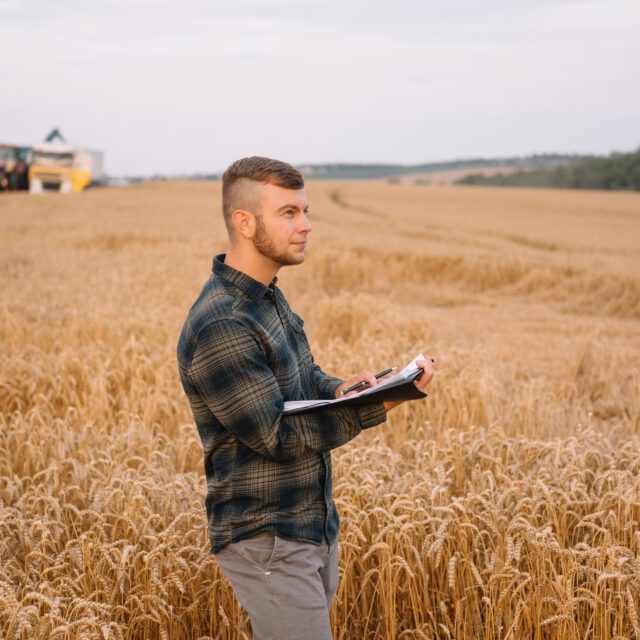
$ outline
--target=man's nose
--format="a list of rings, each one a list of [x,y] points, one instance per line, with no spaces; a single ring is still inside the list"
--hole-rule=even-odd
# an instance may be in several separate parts
[[[301,227],[300,231],[304,233],[308,233],[311,232],[312,228],[311,222],[305,213],[303,213],[301,219]]]

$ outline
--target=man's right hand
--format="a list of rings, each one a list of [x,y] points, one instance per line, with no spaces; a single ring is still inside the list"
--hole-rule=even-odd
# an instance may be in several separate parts
[[[363,370],[344,382],[336,388],[335,393],[336,398],[348,397],[352,395],[376,385],[381,381],[393,374],[377,379],[375,378],[375,374],[368,370]],[[418,380],[415,380],[413,384],[424,393],[426,387],[431,381],[435,373],[433,367],[435,362],[427,355],[425,360],[420,360],[416,361],[416,365],[424,370]],[[342,394],[342,390],[345,389],[361,381],[365,381],[369,383],[360,389],[350,392],[346,394]],[[403,403],[404,401],[396,402],[384,402],[385,410],[387,412]]]
[[[362,391],[377,385],[382,378],[379,380],[375,378],[375,374],[373,372],[366,370],[362,370],[357,374],[344,382],[335,389],[335,397],[338,398],[348,397]],[[369,383],[357,390],[352,391],[343,395],[342,390],[348,388],[361,381],[365,381]]]

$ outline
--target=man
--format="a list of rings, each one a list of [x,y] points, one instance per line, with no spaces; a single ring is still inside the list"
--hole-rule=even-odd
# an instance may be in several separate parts
[[[314,361],[300,317],[291,310],[276,282],[280,267],[303,263],[310,225],[303,178],[295,168],[283,162],[255,156],[234,162],[224,174],[222,190],[223,212],[229,238],[228,252],[214,257],[213,272],[187,316],[178,344],[179,371],[203,443],[207,491],[206,503],[212,552],[250,618],[255,640],[330,640],[329,608],[338,584],[338,514],[332,498],[331,451],[352,439],[362,430],[385,422],[387,411],[398,403],[375,402],[361,407],[335,407],[315,413],[282,416],[283,401],[340,397],[342,390],[359,381],[378,384],[371,372],[365,370],[345,381],[325,374]],[[432,360],[417,362],[425,370],[416,385],[422,392],[433,376]]]

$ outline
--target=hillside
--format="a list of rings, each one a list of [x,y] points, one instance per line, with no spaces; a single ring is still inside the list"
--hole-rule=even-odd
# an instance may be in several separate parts
[[[520,167],[524,168],[539,167],[555,167],[573,162],[581,156],[562,154],[545,154],[528,156],[490,159],[484,158],[475,158],[410,165],[392,164],[352,164],[346,163],[297,165],[307,179],[374,179],[396,177],[414,174],[421,174],[437,172],[445,172],[494,167]]]
[[[455,182],[459,184],[502,186],[512,186],[617,190],[640,191],[640,147],[637,151],[629,153],[614,153],[607,157],[593,157],[583,158],[562,166],[530,169],[508,173],[504,172],[488,175],[478,172],[463,177]]]

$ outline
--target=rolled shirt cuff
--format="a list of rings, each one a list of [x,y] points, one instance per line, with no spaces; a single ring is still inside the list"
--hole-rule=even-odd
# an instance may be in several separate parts
[[[383,402],[375,402],[375,403],[363,405],[356,407],[357,412],[359,417],[362,429],[370,428],[385,422],[387,417]]]
[[[340,386],[344,381],[338,378],[327,376],[327,377],[318,382],[318,390],[321,398],[331,399],[335,398],[335,392],[338,386]]]

